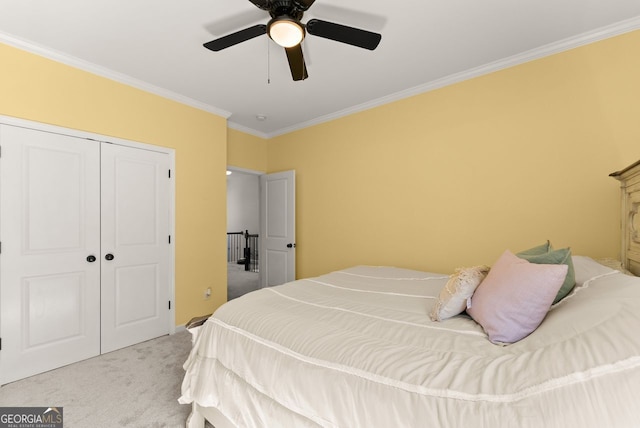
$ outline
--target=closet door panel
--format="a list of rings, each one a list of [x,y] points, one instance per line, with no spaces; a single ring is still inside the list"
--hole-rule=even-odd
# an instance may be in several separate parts
[[[0,234],[2,241],[0,280],[0,332],[2,339],[2,351],[0,355],[0,383],[5,383],[100,354],[100,329],[99,324],[100,262],[88,262],[87,257],[91,255],[99,256],[100,243],[99,156],[99,143],[68,136],[0,124],[0,143],[2,150],[0,169]]]
[[[102,147],[102,291],[102,353],[107,352],[169,333],[169,306],[170,292],[169,271],[170,255],[169,232],[169,158],[168,154],[104,143]]]

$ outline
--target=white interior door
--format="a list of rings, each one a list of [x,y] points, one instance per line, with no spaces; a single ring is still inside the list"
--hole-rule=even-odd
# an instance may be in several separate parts
[[[111,144],[103,144],[101,158],[102,180],[102,293],[101,351],[104,353],[169,333],[170,297],[169,268],[170,261],[169,154]]]
[[[261,244],[260,267],[260,275],[261,287],[278,285],[295,280],[295,171],[286,171],[278,173],[261,175],[260,198],[260,220],[261,224],[260,237]]]
[[[100,351],[100,238],[99,234],[100,210],[99,142],[7,125],[0,125],[0,144],[2,151],[0,159],[0,333],[3,342],[0,357],[0,385],[12,381],[97,355]]]

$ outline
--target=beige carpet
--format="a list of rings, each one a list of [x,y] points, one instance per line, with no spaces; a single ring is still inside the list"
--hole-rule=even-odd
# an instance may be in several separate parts
[[[259,283],[259,274],[255,272],[245,271],[244,269],[244,265],[240,265],[233,263],[228,263],[228,282],[227,287],[228,295],[227,299],[228,301],[241,296],[249,292],[254,291],[260,288]]]
[[[180,405],[177,401],[184,372],[182,368],[191,347],[190,335],[186,330],[171,336],[165,336],[9,384],[0,388],[0,407],[26,406],[43,407],[63,407],[64,428],[102,428],[129,427],[138,428],[183,427],[190,410],[189,405]]]

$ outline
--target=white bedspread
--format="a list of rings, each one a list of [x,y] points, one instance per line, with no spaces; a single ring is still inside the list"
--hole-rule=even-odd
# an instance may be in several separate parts
[[[597,276],[582,279],[573,294],[552,309],[540,327],[526,339],[505,347],[491,344],[480,326],[464,315],[440,323],[432,322],[428,314],[448,276],[386,267],[357,267],[254,292],[223,305],[203,326],[185,366],[186,373],[179,402],[215,407],[238,427],[299,427],[314,426],[351,428],[430,427],[640,427],[640,280],[603,267]]]

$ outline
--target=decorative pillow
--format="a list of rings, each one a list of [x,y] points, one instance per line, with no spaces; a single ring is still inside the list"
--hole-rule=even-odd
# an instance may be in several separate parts
[[[476,288],[486,276],[490,268],[486,265],[456,269],[440,293],[439,298],[430,314],[433,321],[441,321],[459,314],[463,312],[466,308],[468,299],[472,296]]]
[[[547,241],[547,244],[517,253],[516,255],[532,263],[541,264],[564,264],[568,266],[567,275],[563,284],[552,303],[555,304],[569,294],[576,284],[575,277],[575,272],[570,249],[568,248],[557,250],[553,249],[549,241]],[[546,246],[546,252],[542,251]]]
[[[552,265],[531,263],[506,250],[491,268],[487,276],[477,288],[471,300],[471,305],[466,311],[474,320],[480,324],[488,335],[491,342],[499,344],[506,344],[517,342],[531,333],[538,327],[546,315],[559,289],[563,283],[567,274],[568,266],[564,264]]]
[[[545,254],[549,252],[549,251],[553,251],[553,249],[549,240],[547,240],[546,243],[517,253],[518,256],[524,255],[531,256]]]

